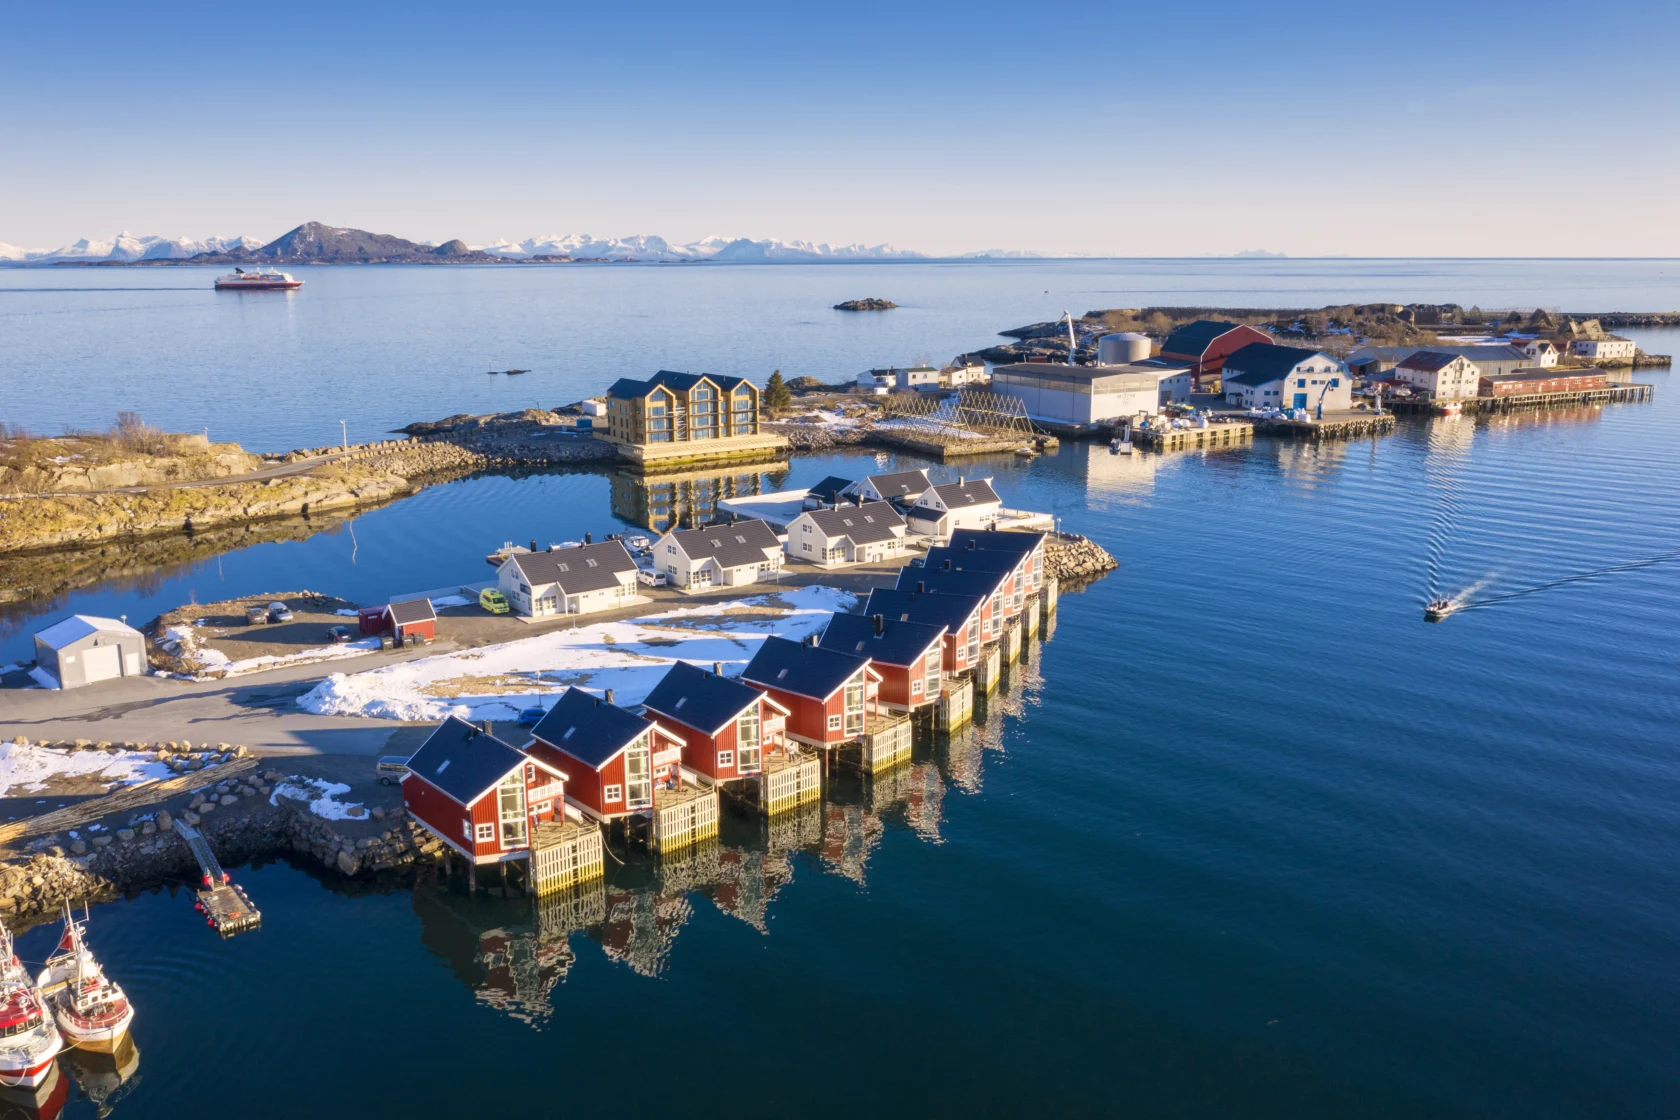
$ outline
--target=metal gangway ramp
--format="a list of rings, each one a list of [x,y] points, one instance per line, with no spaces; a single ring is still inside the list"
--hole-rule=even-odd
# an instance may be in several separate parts
[[[206,915],[207,924],[225,938],[258,927],[262,918],[241,887],[234,884],[222,868],[203,834],[178,820],[173,828],[187,844],[201,868],[203,887],[196,892],[197,899],[196,908]]]

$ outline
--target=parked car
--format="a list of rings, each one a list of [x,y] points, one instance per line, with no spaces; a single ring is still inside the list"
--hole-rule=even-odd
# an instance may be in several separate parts
[[[518,722],[521,727],[533,727],[547,715],[547,709],[539,705],[521,709]]]
[[[341,625],[335,625],[329,628],[328,634],[330,641],[334,644],[347,644],[353,640],[352,632],[346,627]]]
[[[408,762],[410,756],[391,755],[379,757],[376,762],[376,773],[382,785],[390,785],[401,782],[409,773]]]
[[[494,614],[508,613],[511,608],[507,598],[496,588],[486,588],[481,591],[479,597],[479,605],[484,609]]]
[[[287,605],[277,601],[269,604],[267,610],[269,621],[274,622],[284,622],[293,620],[293,613]]]
[[[247,625],[256,625],[265,624],[268,620],[268,613],[266,608],[257,606],[247,607],[245,620]]]
[[[640,583],[649,586],[664,586],[667,582],[667,574],[645,569],[639,569],[637,578]]]

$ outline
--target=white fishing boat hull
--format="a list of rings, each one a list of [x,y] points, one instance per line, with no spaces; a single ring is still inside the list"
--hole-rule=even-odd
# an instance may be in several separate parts
[[[81,1018],[61,1004],[54,1003],[54,1020],[62,1036],[77,1048],[102,1053],[114,1053],[126,1037],[135,1017],[133,1006],[125,1006],[121,1012],[107,1021],[90,1022]]]
[[[63,1048],[63,1041],[51,1020],[44,1020],[42,1026],[27,1035],[13,1037],[0,1046],[0,1087],[33,1089],[46,1083],[55,1070],[55,1060]]]

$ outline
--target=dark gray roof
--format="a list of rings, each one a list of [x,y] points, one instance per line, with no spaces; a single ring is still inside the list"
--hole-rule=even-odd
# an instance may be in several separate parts
[[[1003,570],[990,570],[972,567],[965,570],[955,567],[951,569],[918,567],[911,565],[900,570],[896,586],[898,590],[911,591],[923,586],[928,593],[974,595],[989,598],[1012,578],[1013,566]]]
[[[388,604],[387,610],[396,624],[408,624],[436,619],[436,613],[428,597]]]
[[[974,549],[983,551],[1006,552],[1018,557],[1027,557],[1046,539],[1047,533],[1011,530],[979,529],[959,528],[951,533],[950,546],[952,550]]]
[[[704,377],[718,386],[721,391],[730,392],[747,381],[743,378],[730,375],[686,373],[662,370],[646,380],[623,378],[615,382],[608,391],[607,396],[622,399],[632,399],[645,396],[656,387],[666,387],[676,391],[686,392],[691,389]]]
[[[1250,343],[1227,356],[1224,363],[1225,380],[1250,385],[1260,384],[1285,377],[1300,363],[1320,356],[1322,351],[1268,343]]]
[[[617,574],[636,571],[636,565],[621,543],[616,540],[540,552],[514,553],[510,558],[531,585],[558,583],[568,595],[610,588],[619,585]]]
[[[842,478],[835,476],[828,476],[808,490],[808,496],[817,497],[826,502],[833,502],[844,491],[853,484],[854,480]]]
[[[677,661],[643,702],[646,708],[661,717],[713,736],[764,695],[761,691],[738,681],[709,672],[688,662]]]
[[[1429,372],[1437,371],[1449,365],[1461,356],[1457,354],[1430,350],[1421,350],[1410,355],[1399,363],[1399,367]]]
[[[928,487],[929,481],[925,471],[920,469],[882,474],[870,475],[856,484],[859,488],[864,481],[871,482],[878,493],[884,498],[915,497]]]
[[[965,482],[937,485],[931,488],[950,511],[990,503],[1001,502],[1000,498],[986,480],[970,480]]]
[[[941,546],[930,548],[924,556],[920,570],[910,566],[904,570],[941,571],[974,571],[990,573],[1013,572],[1019,565],[1024,554],[1012,551],[972,549]]]
[[[843,504],[838,509],[818,509],[805,512],[827,537],[848,536],[855,544],[878,543],[895,539],[898,534],[893,530],[904,527],[906,521],[888,502],[875,501],[858,506]]]
[[[907,589],[872,589],[864,611],[865,615],[882,614],[891,619],[942,627],[950,633],[959,633],[970,617],[984,605],[990,592],[928,591],[919,593],[912,589],[917,585],[912,581]]]
[[[942,625],[932,625],[889,618],[881,611],[881,631],[877,635],[874,616],[834,614],[818,643],[821,649],[831,649],[864,657],[892,666],[909,667],[931,647],[939,643],[947,628]]]
[[[1184,354],[1199,360],[1214,340],[1230,331],[1238,328],[1240,324],[1224,321],[1198,320],[1175,329],[1170,333],[1162,345],[1162,353]]]
[[[810,698],[826,699],[868,663],[866,658],[835,650],[809,646],[780,637],[771,637],[766,639],[741,675],[741,680]]]
[[[533,737],[569,756],[598,769],[651,727],[648,721],[572,686],[533,729]]]
[[[701,528],[671,533],[672,538],[691,560],[715,559],[721,567],[736,567],[765,563],[767,550],[774,552],[781,548],[781,543],[772,529],[762,519],[751,519],[728,525],[717,524]]]
[[[469,805],[492,789],[510,772],[524,764],[526,757],[520,750],[452,715],[439,725],[408,761],[410,771],[463,805]]]

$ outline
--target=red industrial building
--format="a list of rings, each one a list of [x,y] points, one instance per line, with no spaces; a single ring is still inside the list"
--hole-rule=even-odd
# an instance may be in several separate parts
[[[720,675],[715,665],[711,672],[686,662],[677,661],[643,703],[647,713],[684,741],[683,765],[715,784],[762,773],[766,755],[783,751],[788,711],[762,690]]]
[[[533,739],[523,748],[528,756],[567,774],[566,802],[594,821],[611,821],[654,808],[656,785],[680,786],[683,740],[662,726],[614,705],[612,691],[608,689],[604,700],[574,687],[567,690],[532,731]]]
[[[563,817],[567,773],[541,759],[530,757],[475,725],[450,716],[431,735],[408,761],[409,772],[402,780],[404,805],[411,816],[455,851],[477,866],[525,857],[537,824]]]
[[[1581,392],[1608,388],[1609,382],[1603,371],[1595,369],[1561,370],[1554,368],[1519,369],[1507,374],[1481,377],[1479,381],[1479,396],[1495,397],[1558,392]]]
[[[787,713],[786,735],[793,740],[825,748],[856,740],[864,734],[867,716],[878,714],[879,674],[871,669],[868,658],[776,637],[767,638],[741,675],[743,681],[766,692]]]
[[[941,695],[945,627],[887,617],[883,612],[870,615],[834,614],[819,641],[818,647],[869,658],[870,667],[879,675],[878,701],[893,711],[911,711],[933,702]]]
[[[1191,367],[1192,387],[1194,392],[1219,392],[1225,358],[1242,347],[1254,343],[1273,343],[1274,339],[1268,334],[1250,326],[1223,321],[1198,320],[1172,331],[1162,345],[1159,358],[1189,363]]]

